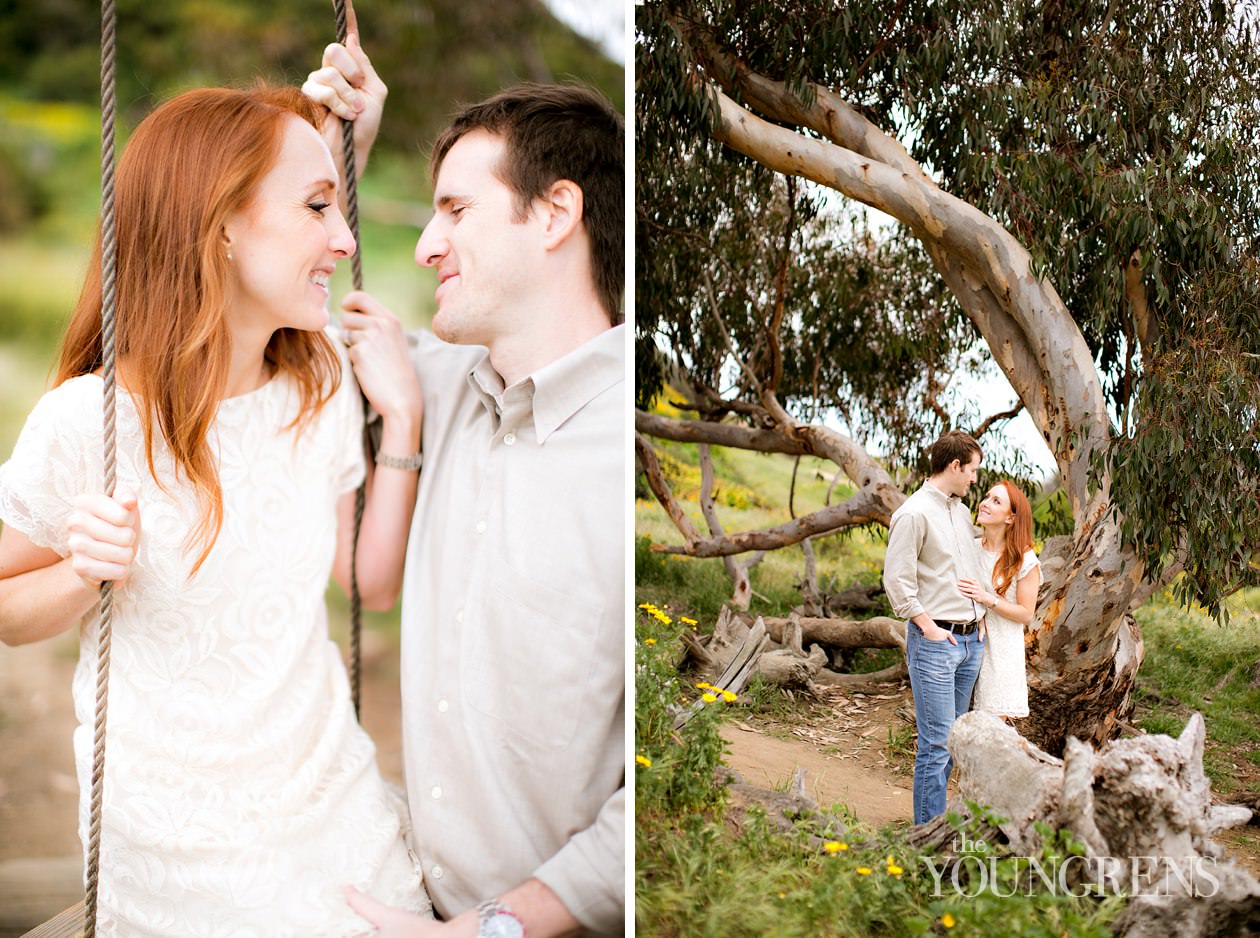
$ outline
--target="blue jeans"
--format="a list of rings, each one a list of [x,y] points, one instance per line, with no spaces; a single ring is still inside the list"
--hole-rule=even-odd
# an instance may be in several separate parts
[[[947,736],[955,719],[969,709],[973,689],[981,667],[983,646],[977,631],[967,635],[955,635],[957,646],[947,640],[928,641],[915,623],[908,621],[906,651],[909,674],[913,692],[918,736],[913,785],[914,824],[922,824],[944,813],[946,805],[946,788],[953,764],[946,747]]]

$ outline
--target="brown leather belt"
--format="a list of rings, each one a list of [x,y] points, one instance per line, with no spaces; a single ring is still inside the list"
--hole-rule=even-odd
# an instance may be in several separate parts
[[[976,631],[978,627],[978,620],[974,620],[964,623],[933,619],[934,623],[938,626],[951,632],[958,635],[967,635]]]

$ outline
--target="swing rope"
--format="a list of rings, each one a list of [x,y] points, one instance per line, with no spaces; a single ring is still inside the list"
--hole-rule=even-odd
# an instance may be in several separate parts
[[[354,515],[350,577],[351,585],[350,610],[350,677],[352,701],[356,718],[360,716],[362,604],[358,585],[357,568],[357,553],[366,499],[366,473],[365,479],[355,492]],[[343,157],[346,182],[347,220],[357,248],[351,258],[352,285],[354,290],[363,290],[363,280],[360,241],[355,151],[354,146],[354,126],[352,121],[341,119]],[[338,42],[344,45],[350,29],[358,30],[352,0],[333,0]],[[372,454],[371,439],[367,429],[370,409],[367,399],[361,401],[364,413],[364,449],[369,462]]]
[[[102,233],[101,237],[102,333],[104,493],[113,496],[116,483],[116,243],[114,187],[115,163],[115,103],[116,11],[115,0],[103,0],[101,26],[101,127]],[[100,587],[100,623],[98,637],[94,739],[84,913],[84,938],[95,938],[98,900],[110,652],[112,636],[113,582],[105,579]],[[352,697],[356,718],[359,713],[361,666],[361,606],[355,560],[365,502],[366,482],[356,490],[351,575],[351,675]],[[342,121],[347,190],[348,222],[357,246],[359,239],[357,192],[352,121]],[[347,34],[347,0],[334,0],[338,41],[344,44]],[[353,289],[362,290],[362,265],[359,251],[352,256]],[[353,6],[349,5],[348,16],[353,25]]]
[[[113,496],[116,478],[115,388],[116,384],[115,347],[116,275],[116,250],[114,198],[115,53],[116,11],[114,0],[102,0],[101,111],[102,245],[101,249],[102,317],[104,480],[106,494]],[[103,580],[100,590],[100,623],[98,636],[93,765],[92,769],[88,857],[86,867],[85,920],[84,938],[95,938],[96,925],[105,758],[109,665],[112,634],[113,581]]]

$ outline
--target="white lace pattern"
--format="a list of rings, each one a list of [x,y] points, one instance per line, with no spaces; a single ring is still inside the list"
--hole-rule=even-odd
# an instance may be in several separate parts
[[[1025,667],[1025,626],[999,615],[994,609],[985,613],[986,634],[981,669],[974,691],[973,709],[1019,718],[1029,716],[1027,681]],[[1030,550],[1025,553],[1015,582],[1009,584],[1003,599],[1014,602],[1017,582],[1027,576],[1040,563],[1034,551]],[[986,591],[997,595],[993,583],[993,573],[998,555],[982,548],[977,540],[984,576],[982,585]]]
[[[340,890],[349,883],[385,902],[425,913],[429,908],[419,871],[399,832],[406,809],[378,775],[373,744],[354,718],[344,664],[328,637],[324,595],[336,546],[335,500],[362,479],[359,400],[349,379],[300,437],[285,428],[297,411],[297,386],[279,377],[256,391],[222,402],[211,438],[218,455],[224,505],[224,524],[209,558],[191,581],[187,575],[200,551],[183,543],[200,515],[194,493],[179,477],[159,434],[155,442],[156,480],[148,473],[136,405],[126,393],[118,393],[118,483],[139,495],[142,535],[133,575],[115,595],[98,932],[103,936],[257,938],[366,935],[371,927],[348,908]],[[0,518],[39,545],[66,555],[66,520],[75,494],[102,489],[101,379],[90,374],[65,382],[42,398],[28,420],[10,461],[0,467]],[[74,745],[80,788],[80,836],[86,843],[99,620],[93,611],[81,625],[81,655],[72,686],[78,720]]]

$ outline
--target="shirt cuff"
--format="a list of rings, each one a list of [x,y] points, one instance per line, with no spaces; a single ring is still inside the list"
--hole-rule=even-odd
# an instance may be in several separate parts
[[[917,615],[927,613],[923,606],[916,601],[898,606],[894,606],[894,614],[897,618],[905,620],[911,620]]]
[[[605,802],[592,826],[577,833],[554,855],[534,871],[534,877],[550,888],[587,931],[595,934],[622,935],[624,931],[625,909],[625,789],[621,788]]]

